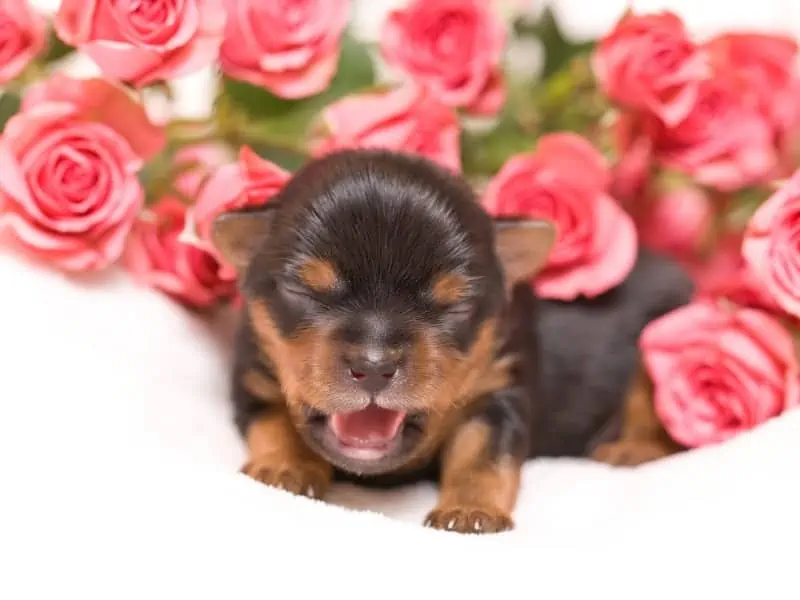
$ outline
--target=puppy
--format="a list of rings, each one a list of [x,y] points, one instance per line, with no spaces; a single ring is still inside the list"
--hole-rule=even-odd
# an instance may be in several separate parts
[[[546,260],[556,238],[551,223],[529,219],[490,219],[465,181],[425,160],[401,154],[367,150],[339,152],[310,163],[297,172],[279,196],[259,208],[223,214],[213,223],[214,244],[239,273],[244,305],[231,384],[236,423],[247,443],[250,458],[242,470],[260,482],[320,499],[335,478],[384,485],[434,477],[440,484],[439,501],[426,518],[427,526],[467,533],[500,532],[511,528],[523,461],[534,456],[596,456],[609,462],[632,464],[674,452],[660,432],[650,404],[646,379],[637,376],[636,338],[649,320],[687,301],[691,291],[683,274],[664,260],[642,253],[628,281],[600,299],[567,303],[538,301],[528,285]]]

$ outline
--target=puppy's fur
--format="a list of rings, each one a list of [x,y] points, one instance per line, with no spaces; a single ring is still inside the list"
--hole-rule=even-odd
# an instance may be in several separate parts
[[[537,220],[491,220],[463,180],[423,159],[379,151],[346,151],[312,162],[297,172],[281,194],[263,207],[222,215],[214,224],[215,245],[238,270],[245,303],[237,344],[232,393],[238,427],[247,440],[250,457],[243,471],[264,483],[321,498],[334,477],[370,484],[392,484],[433,477],[440,482],[440,498],[425,522],[434,527],[478,534],[511,529],[522,463],[533,456],[592,456],[618,464],[634,464],[678,450],[663,433],[652,410],[647,380],[638,364],[637,339],[646,323],[688,301],[692,291],[688,278],[671,263],[642,251],[629,278],[614,290],[597,299],[562,302],[537,300],[528,283],[545,261],[556,237],[553,226]]]

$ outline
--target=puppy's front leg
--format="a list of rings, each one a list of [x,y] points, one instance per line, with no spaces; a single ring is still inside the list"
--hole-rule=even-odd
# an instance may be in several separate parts
[[[489,396],[482,410],[457,427],[443,451],[439,498],[436,508],[428,515],[425,524],[430,527],[465,533],[493,533],[512,529],[514,525],[512,517],[520,485],[520,469],[527,453],[528,441],[528,427],[518,408],[520,400],[510,391],[498,391]]]
[[[240,425],[244,429],[249,457],[241,471],[254,479],[268,485],[313,498],[321,498],[328,491],[332,476],[332,466],[309,449],[301,439],[294,425],[284,402],[280,401],[278,384],[256,370],[251,370],[233,387]]]

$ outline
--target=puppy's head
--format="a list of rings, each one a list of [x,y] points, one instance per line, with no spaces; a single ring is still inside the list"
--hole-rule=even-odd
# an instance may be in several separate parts
[[[481,208],[466,182],[421,159],[375,151],[346,151],[312,162],[296,173],[279,196],[260,209],[224,214],[215,221],[214,240],[220,251],[238,270],[249,319],[263,354],[274,366],[297,428],[313,448],[338,467],[358,474],[377,474],[396,470],[429,453],[460,408],[481,392],[502,385],[503,373],[495,358],[498,323],[512,285],[530,279],[545,260],[555,237],[553,227],[541,221],[493,221]]]

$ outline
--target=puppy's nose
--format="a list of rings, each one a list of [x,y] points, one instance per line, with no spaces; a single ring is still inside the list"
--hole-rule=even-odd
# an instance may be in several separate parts
[[[386,355],[377,360],[371,360],[364,358],[349,361],[349,375],[363,390],[372,395],[376,394],[387,387],[395,376],[398,368],[398,361],[396,357]]]

